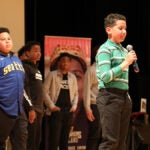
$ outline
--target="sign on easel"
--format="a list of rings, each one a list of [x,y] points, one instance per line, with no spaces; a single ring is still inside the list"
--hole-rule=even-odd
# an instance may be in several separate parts
[[[146,114],[147,110],[147,99],[145,98],[141,98],[140,113],[141,112],[145,112]]]

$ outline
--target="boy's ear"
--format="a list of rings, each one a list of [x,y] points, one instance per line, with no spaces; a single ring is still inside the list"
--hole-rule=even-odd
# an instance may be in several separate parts
[[[110,27],[106,27],[105,29],[108,35],[109,34],[111,33],[111,28]]]

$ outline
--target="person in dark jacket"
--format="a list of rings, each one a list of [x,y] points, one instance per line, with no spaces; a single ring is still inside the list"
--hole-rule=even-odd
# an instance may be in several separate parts
[[[36,117],[36,113],[34,109],[34,106],[33,106],[31,98],[30,98],[28,93],[27,95],[27,93],[24,89],[24,93],[23,106],[26,116],[24,117],[28,118],[29,123],[33,123]],[[29,59],[28,58],[26,54],[25,47],[26,46],[22,46],[19,50],[18,53],[18,57],[19,57],[21,61]]]
[[[5,150],[6,148],[6,139],[13,133],[15,124],[19,115],[23,113],[22,101],[23,97],[24,85],[24,69],[22,65],[22,63],[18,57],[13,55],[13,52],[11,52],[13,48],[13,43],[12,38],[11,38],[9,29],[5,27],[0,27],[0,150]]]
[[[36,118],[32,124],[30,122],[28,125],[28,135],[27,150],[39,150],[40,145],[41,141],[42,131],[42,122],[44,109],[43,100],[43,94],[42,75],[39,69],[38,68],[38,62],[40,61],[41,55],[41,47],[39,42],[35,41],[30,41],[26,43],[24,48],[25,48],[27,59],[22,61],[25,71],[25,90],[28,94],[31,99],[33,106],[36,112]]]

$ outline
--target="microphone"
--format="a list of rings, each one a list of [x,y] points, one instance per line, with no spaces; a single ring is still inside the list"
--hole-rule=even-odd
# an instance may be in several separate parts
[[[135,73],[138,73],[140,71],[138,65],[136,61],[134,61],[133,64],[133,68]],[[126,49],[129,51],[133,50],[133,46],[129,44],[129,45],[126,46]]]

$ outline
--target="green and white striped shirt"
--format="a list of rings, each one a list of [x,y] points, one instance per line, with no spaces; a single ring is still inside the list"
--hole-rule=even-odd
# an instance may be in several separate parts
[[[96,73],[98,81],[98,87],[99,89],[104,88],[116,88],[124,90],[128,90],[129,86],[128,85],[128,67],[127,69],[123,71],[120,65],[125,59],[126,56],[128,52],[121,44],[119,45],[113,42],[108,39],[104,44],[102,44],[98,50],[96,57]]]

